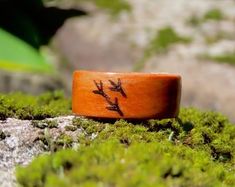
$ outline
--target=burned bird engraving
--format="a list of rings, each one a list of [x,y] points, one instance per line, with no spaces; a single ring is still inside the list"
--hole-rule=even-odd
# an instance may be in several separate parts
[[[113,82],[115,81],[109,80],[109,81],[112,86],[113,87],[109,87],[109,88],[111,91],[120,92],[123,97],[127,97],[127,96],[122,87],[122,84],[120,79],[119,78],[117,83]]]
[[[119,105],[118,99],[119,98],[115,97],[114,103],[109,96],[105,93],[104,88],[103,82],[101,80],[98,82],[94,80],[95,81],[93,81],[97,89],[98,90],[95,90],[91,91],[95,94],[101,95],[104,98],[108,105],[106,108],[108,110],[117,112],[120,116],[122,116],[124,115]],[[121,80],[119,78],[117,84],[113,81],[109,80],[109,82],[113,86],[108,88],[112,91],[120,92],[123,97],[127,97],[123,89],[121,84]]]
[[[95,94],[98,94],[106,98],[107,97],[109,96],[104,92],[103,85],[103,83],[100,79],[100,81],[98,84],[94,79],[94,84],[96,85],[97,89],[98,90],[93,90],[94,95]]]
[[[107,106],[106,109],[113,111],[114,111],[118,112],[120,116],[123,116],[123,113],[120,109],[118,101],[118,98],[115,98],[115,102],[114,103],[109,101],[110,102],[108,102],[110,106]]]

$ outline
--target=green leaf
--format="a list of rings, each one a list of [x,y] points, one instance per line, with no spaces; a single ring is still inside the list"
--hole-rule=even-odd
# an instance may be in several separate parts
[[[0,28],[0,69],[3,69],[9,71],[39,72],[46,73],[51,73],[53,72],[53,68],[39,52],[35,49],[23,41],[7,32]]]

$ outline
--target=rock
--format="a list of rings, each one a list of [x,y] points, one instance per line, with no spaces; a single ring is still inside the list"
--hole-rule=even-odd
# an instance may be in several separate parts
[[[15,166],[20,165],[26,165],[36,156],[44,152],[45,152],[45,146],[44,148],[39,140],[38,142],[38,137],[43,133],[44,129],[37,128],[32,125],[30,120],[21,120],[9,118],[5,121],[0,121],[1,131],[5,133],[5,132],[9,132],[10,136],[0,134],[0,138],[4,137],[0,142],[0,179],[1,187],[13,187],[17,185],[16,182],[14,170],[15,170]],[[51,135],[52,139],[57,137],[66,131],[68,135],[76,137],[80,133],[79,129],[75,131],[71,132],[69,131],[67,132],[65,127],[72,123],[73,116],[68,116],[64,117],[59,117],[51,119],[48,119],[49,121],[54,120],[58,123],[58,128],[52,128],[47,130]]]
[[[0,87],[0,91],[4,93],[19,91],[34,94],[38,94],[42,93],[46,91],[50,91],[58,89],[62,89],[64,86],[62,80],[62,79],[50,75],[40,74],[36,74],[21,72],[9,72],[1,70],[0,71],[0,78],[1,82]]]
[[[58,34],[56,40],[56,44],[60,51],[69,62],[69,66],[72,70],[79,69],[93,70],[104,71],[128,71],[132,70],[133,65],[137,59],[137,56],[131,45],[131,43],[127,42],[123,32],[115,25],[115,21],[110,20],[110,18],[106,15],[101,14],[97,17],[85,17],[72,20],[67,23],[64,27]]]

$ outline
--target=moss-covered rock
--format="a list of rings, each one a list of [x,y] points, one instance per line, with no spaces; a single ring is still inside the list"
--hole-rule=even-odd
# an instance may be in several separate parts
[[[9,117],[13,117],[21,119],[26,119],[41,120],[47,118],[54,117],[62,115],[66,115],[71,113],[71,102],[70,100],[65,98],[63,94],[63,92],[57,91],[53,92],[50,92],[43,94],[39,96],[34,96],[28,95],[21,93],[15,93],[4,95],[6,94],[0,94],[0,120],[4,120]]]
[[[206,59],[214,61],[220,63],[227,63],[233,65],[235,65],[235,51],[233,52],[228,52],[223,54],[215,55],[210,55],[206,54],[202,56],[202,59]]]
[[[223,12],[219,9],[215,8],[211,8],[213,9],[210,9],[206,12],[205,13],[202,17],[199,17],[195,15],[192,15],[187,21],[188,24],[192,26],[199,26],[204,23],[208,21],[216,21],[218,22],[224,20],[226,17]]]
[[[219,21],[224,19],[225,17],[223,13],[220,9],[214,8],[209,10],[205,13],[205,14],[203,18],[205,19],[203,20],[212,20]]]
[[[115,16],[119,14],[120,12],[125,11],[130,11],[131,9],[131,7],[129,3],[127,2],[129,1],[123,0],[117,0],[113,1],[107,0],[89,0],[93,2],[94,2],[96,6],[100,8],[108,11],[111,15]]]
[[[58,126],[58,125],[57,121],[53,120],[33,120],[31,123],[32,126],[35,127],[42,129],[49,128],[57,128]]]
[[[156,32],[155,36],[151,39],[148,45],[144,51],[144,54],[142,58],[136,64],[134,68],[135,71],[139,71],[143,69],[144,65],[145,62],[151,57],[155,54],[157,54],[167,52],[172,45],[181,43],[186,44],[190,43],[192,40],[192,38],[179,35],[172,27],[168,26],[166,27],[165,27]]]
[[[83,133],[78,136],[79,147],[77,151],[69,149],[61,150],[49,155],[43,155],[36,158],[28,167],[19,167],[17,170],[17,180],[23,186],[235,186],[235,180],[234,158],[235,154],[235,126],[230,123],[225,117],[217,113],[211,112],[201,112],[195,109],[182,109],[180,115],[179,119],[160,120],[151,120],[139,123],[131,123],[124,120],[119,120],[113,123],[104,123],[88,119],[74,118],[72,127],[82,129]],[[72,144],[73,140],[62,135],[61,140],[63,146]]]
[[[98,8],[105,11],[110,14],[110,15],[115,17],[119,15],[121,12],[125,11],[130,12],[131,10],[131,4],[126,0],[117,0],[113,1],[107,0],[76,0],[79,5],[82,6],[85,2],[85,4],[87,3],[92,5],[92,4],[96,6]],[[47,2],[47,0],[43,0],[46,2]],[[85,8],[86,10],[86,6],[84,6]],[[58,3],[59,5],[59,0]]]

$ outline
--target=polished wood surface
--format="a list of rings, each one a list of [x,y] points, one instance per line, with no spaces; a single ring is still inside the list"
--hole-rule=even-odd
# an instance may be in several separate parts
[[[73,75],[72,100],[72,109],[73,113],[82,116],[100,118],[105,118],[116,119],[120,118],[129,119],[152,119],[173,118],[178,116],[181,94],[181,78],[179,75],[162,73],[113,73],[107,72],[85,71],[75,71]]]

